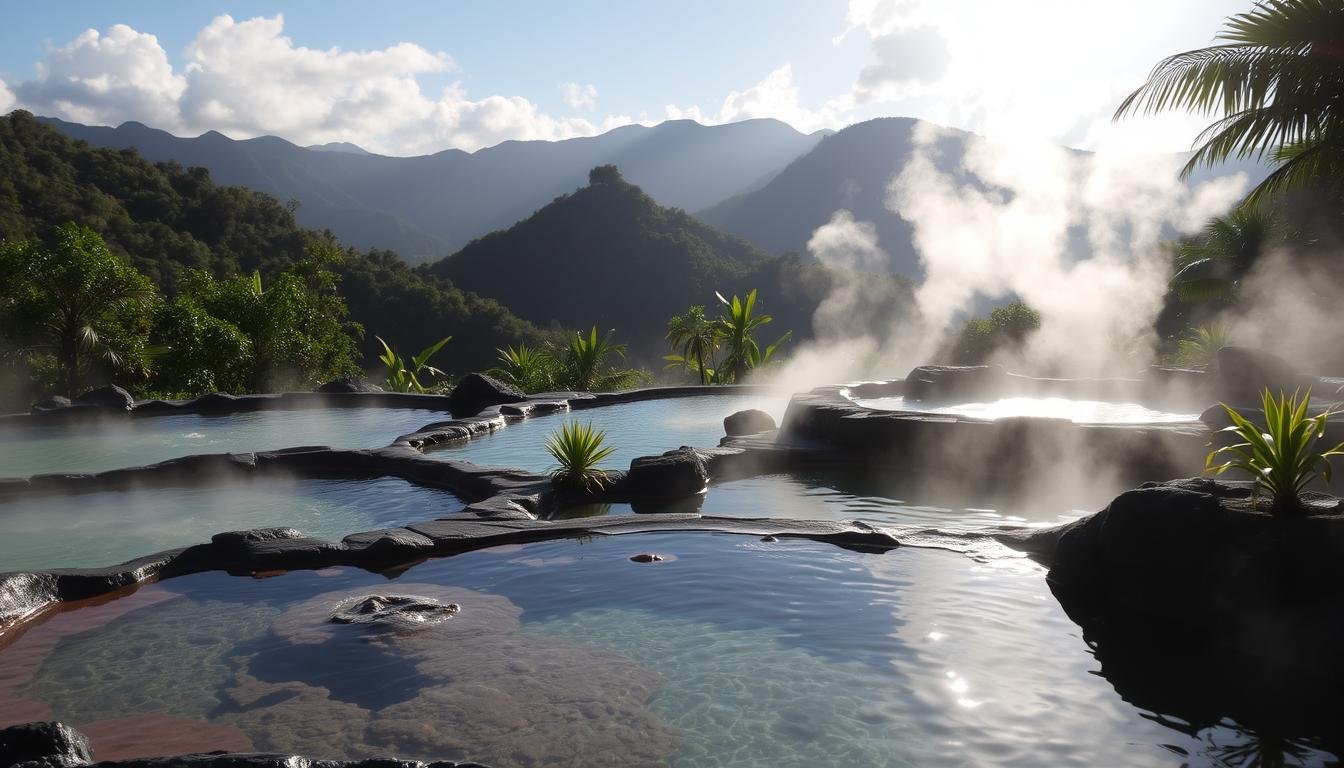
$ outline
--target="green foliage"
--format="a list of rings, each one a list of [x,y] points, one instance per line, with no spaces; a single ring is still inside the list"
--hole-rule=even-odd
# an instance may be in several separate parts
[[[560,486],[587,492],[595,489],[600,490],[607,479],[607,473],[597,466],[615,451],[615,447],[605,445],[605,432],[596,429],[592,423],[584,424],[567,421],[561,424],[560,429],[549,436],[545,443],[545,448],[556,461],[558,465],[551,473],[554,482]]]
[[[715,357],[718,351],[720,338],[717,323],[706,317],[704,306],[697,305],[689,308],[685,314],[675,316],[668,320],[666,338],[675,352],[663,358],[669,362],[668,367],[684,368],[697,375],[702,385],[708,384],[715,375]]]
[[[559,366],[559,384],[565,388],[585,392],[595,392],[631,388],[647,381],[647,376],[643,370],[617,368],[610,363],[610,358],[624,358],[626,351],[625,344],[612,344],[614,329],[599,337],[597,329],[594,325],[587,336],[579,332],[571,339]]]
[[[1284,226],[1273,212],[1264,209],[1241,207],[1226,215],[1213,218],[1198,236],[1176,244],[1173,261],[1174,275],[1169,283],[1171,288],[1182,300],[1228,302],[1234,300],[1241,281],[1260,256],[1269,248],[1285,240]]]
[[[92,376],[101,375],[142,380],[148,375],[150,358],[155,354],[148,344],[151,321],[160,299],[150,280],[110,252],[102,238],[93,230],[72,222],[56,227],[46,242],[35,239],[0,243],[0,332],[7,339],[10,354],[23,359],[30,368],[45,368],[56,375],[43,383],[74,397]],[[36,358],[50,356],[55,366],[45,366]]]
[[[388,345],[383,338],[375,336],[384,350],[379,359],[386,368],[385,384],[390,391],[424,393],[426,390],[421,381],[421,376],[425,375],[444,376],[443,371],[428,364],[429,359],[451,340],[451,337],[445,337],[422,350],[408,361],[398,352]]]
[[[556,380],[559,375],[559,363],[547,347],[532,347],[521,343],[516,346],[510,346],[498,350],[500,366],[488,371],[491,375],[527,393],[549,391],[557,388]]]
[[[1180,366],[1206,366],[1213,361],[1218,351],[1230,343],[1230,338],[1226,327],[1220,324],[1200,325],[1191,330],[1186,338],[1179,340],[1175,361]]]
[[[1247,203],[1255,205],[1268,196],[1290,188],[1321,185],[1338,189],[1344,173],[1344,116],[1337,107],[1344,95],[1344,80],[1339,77],[1338,50],[1344,35],[1344,15],[1332,0],[1259,0],[1251,11],[1231,16],[1217,37],[1221,44],[1174,55],[1157,64],[1146,83],[1123,101],[1115,117],[1140,112],[1151,113],[1174,110],[1223,115],[1198,135],[1199,146],[1183,170],[1186,175],[1202,165],[1213,165],[1232,157],[1271,157],[1278,167],[1248,195]]]
[[[1000,352],[1010,353],[1019,350],[1030,335],[1040,327],[1041,318],[1038,312],[1021,302],[1014,303],[993,309],[988,318],[974,318],[967,321],[952,342],[939,356],[954,365],[982,365]]]
[[[153,385],[158,392],[192,395],[215,390],[242,392],[308,388],[337,377],[358,374],[356,337],[362,335],[362,328],[348,321],[344,301],[336,292],[336,278],[331,268],[341,252],[315,241],[305,257],[265,285],[260,273],[217,279],[200,270],[187,270],[180,278],[182,293],[159,319],[155,336],[170,348],[161,375],[156,377]],[[210,349],[192,345],[198,340],[207,343],[212,339],[222,343],[217,357]]]
[[[722,314],[714,322],[726,355],[718,367],[719,383],[744,382],[749,372],[753,369],[770,363],[781,346],[791,338],[792,331],[788,332],[762,350],[755,338],[755,331],[774,320],[771,315],[755,313],[757,290],[751,289],[744,300],[733,294],[731,301],[720,294],[716,294],[723,306]]]
[[[1266,388],[1261,395],[1266,424],[1263,429],[1229,406],[1222,404],[1232,424],[1223,430],[1240,438],[1240,442],[1214,450],[1206,457],[1206,471],[1219,475],[1233,468],[1245,471],[1255,479],[1257,489],[1270,496],[1275,514],[1291,514],[1301,512],[1300,493],[1319,473],[1328,483],[1331,476],[1330,457],[1344,455],[1344,442],[1322,452],[1316,448],[1317,441],[1323,437],[1327,420],[1333,414],[1328,411],[1313,417],[1307,416],[1310,406],[1310,390],[1299,399],[1298,394],[1275,396]],[[1217,463],[1222,456],[1231,456],[1225,462]]]

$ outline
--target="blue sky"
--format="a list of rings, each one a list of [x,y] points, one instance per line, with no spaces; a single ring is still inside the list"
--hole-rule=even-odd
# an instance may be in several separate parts
[[[0,32],[0,112],[16,106],[85,122],[112,123],[134,118],[185,135],[215,128],[238,137],[271,132],[301,143],[347,139],[390,154],[411,154],[456,146],[472,149],[509,138],[558,138],[595,133],[618,124],[683,116],[709,123],[774,116],[808,132],[882,115],[911,115],[986,133],[1024,134],[1087,148],[1109,140],[1108,113],[1161,55],[1208,43],[1222,18],[1250,4],[1228,0],[1136,0],[1121,7],[1098,0],[1046,0],[1013,4],[990,0],[849,0],[693,2],[402,2],[377,5],[351,2],[74,2],[7,2]],[[1173,120],[1131,131],[1130,141],[1167,150],[1188,144],[1192,122]],[[234,23],[217,27],[216,45],[185,53],[225,13]],[[331,52],[396,52],[376,67]],[[127,27],[112,45],[115,24]],[[234,50],[256,51],[231,61]]]

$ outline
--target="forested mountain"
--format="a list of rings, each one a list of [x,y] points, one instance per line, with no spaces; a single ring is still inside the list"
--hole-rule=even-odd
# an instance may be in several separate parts
[[[181,138],[131,121],[116,128],[87,126],[42,118],[66,134],[99,147],[135,148],[148,160],[207,168],[218,184],[246,186],[286,202],[297,201],[296,217],[302,226],[330,230],[349,246],[394,250],[413,264],[450,254],[474,238],[515,223],[559,195],[581,185],[589,168],[614,163],[661,204],[696,210],[757,187],[820,140],[824,132],[805,135],[779,121],[762,119],[708,127],[688,120],[670,121],[651,127],[631,124],[595,137],[555,141],[511,141],[472,153],[453,149],[422,157],[389,157],[370,154],[351,144],[303,148],[275,136],[236,141],[212,131],[195,138]]]
[[[859,220],[874,224],[881,246],[890,257],[889,271],[917,278],[921,273],[913,245],[910,225],[886,207],[888,186],[910,157],[913,148],[912,133],[920,121],[910,118],[880,118],[852,125],[823,139],[809,153],[796,159],[759,189],[739,195],[696,213],[698,219],[741,237],[770,252],[804,251],[813,231],[828,222],[836,210],[847,209]],[[970,133],[945,128],[939,143],[939,166],[944,172],[958,173]],[[1240,161],[1198,170],[1187,182],[1191,185],[1240,172],[1246,174],[1253,185],[1269,172],[1263,163]]]
[[[57,225],[70,222],[86,225],[101,234],[114,253],[120,254],[171,297],[185,269],[200,268],[217,277],[261,271],[263,281],[303,259],[305,244],[310,238],[330,239],[330,235],[300,228],[290,210],[270,196],[241,188],[216,185],[204,169],[148,163],[133,150],[96,149],[70,138],[19,110],[0,120],[0,240],[22,240],[42,235]],[[362,349],[368,362],[375,360],[378,334],[405,349],[418,349],[446,335],[455,336],[435,363],[458,373],[491,365],[498,346],[520,342],[538,343],[551,337],[493,301],[465,293],[445,280],[411,269],[390,252],[360,252],[348,248],[336,270],[342,278],[338,288],[351,310],[351,319],[365,327]]]
[[[694,304],[706,305],[711,313],[718,312],[716,293],[733,294],[759,288],[764,310],[776,317],[775,332],[790,330],[803,339],[811,335],[813,312],[829,291],[832,275],[817,265],[804,266],[796,256],[770,256],[748,242],[710,227],[680,210],[661,206],[610,165],[592,170],[589,185],[561,197],[510,228],[475,240],[456,254],[433,265],[429,270],[468,290],[499,300],[520,316],[541,326],[615,328],[639,359],[646,362],[662,352],[667,319]]]

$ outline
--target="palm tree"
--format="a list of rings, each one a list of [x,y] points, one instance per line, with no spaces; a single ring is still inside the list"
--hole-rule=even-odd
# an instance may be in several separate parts
[[[1338,188],[1344,178],[1344,104],[1344,9],[1337,0],[1259,0],[1251,11],[1231,16],[1217,37],[1223,43],[1170,56],[1156,65],[1147,82],[1123,101],[1115,115],[1117,119],[1136,112],[1151,113],[1179,109],[1222,115],[1195,139],[1199,146],[1182,171],[1184,177],[1200,166],[1211,166],[1232,157],[1270,157],[1278,167],[1247,196],[1246,204],[1255,206],[1271,194],[1290,188],[1320,184]]]
[[[1179,297],[1188,301],[1209,300],[1228,302],[1234,299],[1241,281],[1264,250],[1284,240],[1284,227],[1274,214],[1263,209],[1242,207],[1226,215],[1212,219],[1197,238],[1176,245],[1174,257],[1175,273],[1169,284]]]
[[[666,337],[676,353],[665,357],[673,366],[680,365],[695,370],[698,374],[702,385],[708,384],[713,371],[714,356],[719,346],[719,330],[716,323],[706,318],[704,307],[697,305],[689,308],[686,314],[675,316],[668,321]]]
[[[754,311],[758,292],[753,288],[743,301],[735,294],[730,301],[720,294],[716,294],[724,307],[722,315],[714,322],[727,353],[719,368],[720,373],[731,377],[732,381],[742,383],[751,369],[769,362],[783,343],[791,337],[791,331],[785,334],[763,351],[754,338],[755,331],[761,326],[772,322],[773,317],[766,314],[756,315]]]

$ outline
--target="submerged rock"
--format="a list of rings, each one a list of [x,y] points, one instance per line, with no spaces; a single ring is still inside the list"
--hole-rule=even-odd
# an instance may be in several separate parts
[[[756,434],[776,429],[776,423],[770,415],[758,409],[748,409],[731,414],[723,419],[725,434],[730,437]]]
[[[115,385],[106,385],[89,390],[75,399],[75,404],[94,406],[111,410],[118,410],[129,411],[134,407],[134,399],[127,390]]]
[[[25,764],[47,768],[87,765],[93,760],[88,738],[72,728],[59,722],[35,722],[10,727],[0,730],[0,768],[11,768]]]
[[[402,631],[421,629],[449,619],[462,610],[458,603],[444,604],[435,599],[410,595],[370,595],[350,598],[339,603],[329,621],[340,624],[360,624],[375,628],[384,628]]]
[[[665,558],[661,555],[654,553],[640,553],[634,555],[629,558],[632,562],[641,563],[647,563],[662,562]]]
[[[525,394],[514,387],[482,373],[471,373],[462,378],[449,394],[449,407],[454,415],[460,417],[474,416],[489,406],[520,402],[527,399]]]

